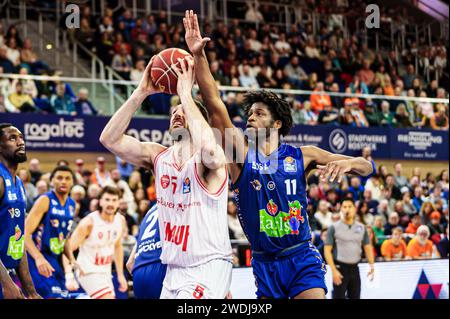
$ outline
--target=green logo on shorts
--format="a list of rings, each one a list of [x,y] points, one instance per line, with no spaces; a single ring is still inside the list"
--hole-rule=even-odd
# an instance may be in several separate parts
[[[64,251],[64,246],[65,242],[64,235],[62,232],[59,234],[59,238],[55,237],[54,238],[50,238],[50,249],[54,254],[59,255]]]

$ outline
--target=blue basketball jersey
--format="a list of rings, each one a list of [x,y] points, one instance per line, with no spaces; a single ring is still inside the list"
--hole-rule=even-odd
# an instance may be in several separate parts
[[[68,197],[64,205],[61,204],[54,191],[50,191],[43,195],[49,197],[49,209],[44,216],[35,232],[31,235],[36,246],[45,256],[52,257],[58,257],[63,251],[66,238],[71,229],[73,222],[73,218],[75,211],[75,201],[70,197]]]
[[[18,267],[21,259],[24,254],[24,223],[26,211],[26,199],[25,190],[22,182],[17,175],[15,179],[15,183],[8,169],[0,162],[0,174],[3,178],[4,194],[0,202],[0,258],[5,267],[10,269]]]
[[[307,213],[306,181],[303,162],[302,150],[286,144],[281,144],[279,148],[267,158],[262,154],[256,155],[255,147],[250,145],[240,176],[232,188],[238,209],[238,216],[244,231],[254,251],[270,253],[277,253],[285,249],[311,239],[311,233]]]
[[[162,245],[160,239],[157,205],[154,205],[147,213],[144,218],[140,226],[139,233],[137,237],[135,260],[133,271],[138,268],[147,264],[155,262],[160,261],[160,257],[162,249]]]

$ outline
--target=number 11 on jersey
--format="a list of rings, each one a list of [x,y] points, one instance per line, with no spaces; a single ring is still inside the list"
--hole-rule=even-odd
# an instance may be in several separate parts
[[[285,180],[286,188],[286,193],[287,195],[291,195],[296,193],[296,179],[293,179],[289,180]]]

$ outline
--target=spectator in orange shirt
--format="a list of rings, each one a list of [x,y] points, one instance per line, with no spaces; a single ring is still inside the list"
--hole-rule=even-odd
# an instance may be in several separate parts
[[[384,258],[388,261],[395,260],[400,260],[405,259],[407,250],[406,244],[402,238],[403,230],[399,227],[395,227],[392,232],[392,238],[384,241],[381,247],[381,253]]]
[[[421,222],[421,218],[419,214],[414,214],[412,217],[410,222],[407,227],[405,231],[406,234],[411,234],[415,235],[416,234],[419,227],[422,223]]]
[[[431,240],[429,240],[430,235],[430,231],[426,225],[422,225],[418,228],[416,237],[411,240],[408,244],[407,249],[407,256],[413,259],[429,259],[439,257],[439,254]]]
[[[105,163],[105,158],[101,156],[97,157],[96,166],[94,173],[91,176],[91,182],[92,184],[96,184],[102,187],[111,182],[111,178],[110,174],[108,170],[106,170]]]
[[[311,94],[310,98],[312,109],[315,113],[319,113],[323,110],[326,105],[331,105],[331,100],[329,95],[324,93],[324,86],[323,82],[318,82],[314,91],[315,93]]]

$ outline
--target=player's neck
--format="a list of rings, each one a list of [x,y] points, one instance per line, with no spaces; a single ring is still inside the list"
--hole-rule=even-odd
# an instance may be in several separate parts
[[[280,145],[280,141],[277,134],[275,137],[273,133],[270,136],[264,139],[260,139],[257,141],[257,145],[258,151],[262,153],[267,156],[268,156],[278,149]]]
[[[191,158],[194,152],[194,145],[188,140],[186,141],[182,140],[180,141],[175,141],[173,147],[173,154],[177,165],[181,167],[183,163],[184,163]]]
[[[354,218],[350,218],[348,219],[344,218],[343,221],[344,223],[348,225],[352,225],[354,222]]]
[[[68,197],[68,193],[62,193],[62,194],[55,191],[54,192],[59,201],[62,206],[64,206]]]
[[[0,158],[0,162],[7,168],[14,180],[15,182],[15,177],[18,166],[18,163],[12,163],[6,160],[5,158],[1,157]]]
[[[100,218],[107,222],[111,223],[112,222],[113,222],[115,215],[116,214],[110,214],[112,215],[102,212],[104,211],[100,211],[100,215],[99,213]]]

